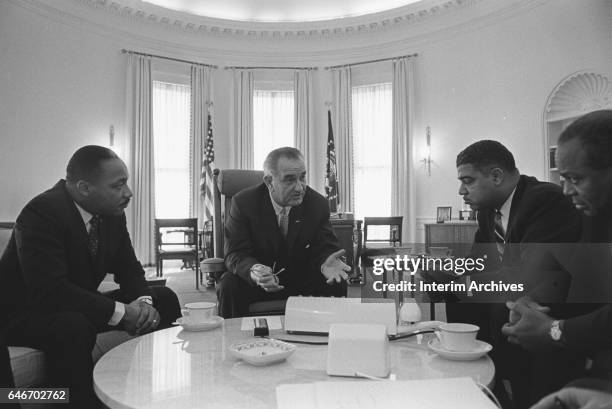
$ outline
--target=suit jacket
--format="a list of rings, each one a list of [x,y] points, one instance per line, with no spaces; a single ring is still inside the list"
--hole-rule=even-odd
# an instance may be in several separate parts
[[[561,252],[579,240],[581,229],[581,215],[562,193],[562,189],[558,185],[539,181],[533,177],[521,175],[512,200],[507,228],[505,234],[505,246],[503,257],[499,260],[494,230],[495,208],[479,209],[477,217],[478,225],[471,257],[486,257],[486,268],[496,272],[491,275],[483,274],[480,279],[488,278],[498,280],[504,280],[524,283],[527,291],[539,294],[550,302],[564,300],[569,282],[568,275],[563,269],[556,258],[555,253]]]
[[[240,276],[250,284],[255,285],[250,278],[250,267],[258,263],[273,267],[276,263],[275,270],[287,269],[279,275],[280,283],[289,289],[299,290],[301,294],[324,285],[325,280],[320,271],[321,265],[330,254],[341,248],[329,222],[329,209],[327,200],[308,186],[302,203],[292,208],[289,214],[289,226],[286,241],[282,236],[267,186],[263,183],[256,186],[245,189],[234,196],[225,223],[225,260],[228,270]]]
[[[90,254],[87,243],[87,231],[81,215],[66,189],[64,180],[60,180],[55,186],[31,200],[18,216],[14,230],[8,245],[0,260],[0,309],[5,313],[5,317],[27,310],[35,310],[43,312],[76,311],[84,314],[97,328],[104,328],[114,312],[116,302],[98,293],[97,288],[107,273],[113,273],[125,299],[132,300],[144,295],[152,295],[144,277],[144,270],[135,255],[127,229],[125,216],[102,216],[99,229],[99,250],[95,261]]]

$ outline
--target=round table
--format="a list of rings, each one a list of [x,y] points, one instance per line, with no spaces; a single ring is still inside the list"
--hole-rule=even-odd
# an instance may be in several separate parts
[[[94,369],[94,389],[99,398],[110,408],[184,409],[195,408],[276,408],[276,386],[283,384],[308,383],[318,381],[350,381],[358,378],[346,378],[327,376],[326,371],[327,346],[297,344],[297,349],[286,361],[264,367],[256,367],[235,358],[227,349],[232,343],[253,340],[252,331],[241,331],[241,319],[229,319],[216,329],[200,332],[189,332],[177,327],[161,330],[133,339],[114,348],[100,359]],[[390,342],[389,350],[392,373],[400,380],[460,377],[470,376],[478,382],[487,385],[492,383],[494,375],[494,365],[488,356],[472,361],[464,362],[450,361],[439,357],[427,348],[427,341],[432,337],[425,335]],[[270,331],[270,337],[284,338],[284,330]]]

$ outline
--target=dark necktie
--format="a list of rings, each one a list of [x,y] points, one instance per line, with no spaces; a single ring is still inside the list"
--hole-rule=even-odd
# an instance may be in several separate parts
[[[502,221],[502,213],[496,208],[494,218],[494,230],[496,243],[498,252],[500,256],[500,260],[503,256],[505,247],[505,233]]]
[[[287,236],[289,220],[288,219],[288,215],[285,207],[283,207],[280,212],[279,215],[279,226],[282,234],[285,239]]]
[[[96,258],[98,252],[99,230],[99,226],[100,220],[98,216],[94,215],[90,220],[90,227],[88,235],[88,248],[92,258]]]

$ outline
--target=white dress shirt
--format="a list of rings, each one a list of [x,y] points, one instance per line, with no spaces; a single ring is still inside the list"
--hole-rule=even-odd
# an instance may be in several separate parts
[[[289,220],[289,214],[292,207],[290,206],[286,206],[284,207],[276,203],[270,191],[269,192],[271,201],[277,218],[277,223],[280,228],[280,223],[281,213],[283,209],[285,209],[285,213],[287,217],[287,220]]]
[[[117,326],[125,315],[125,304],[115,301],[115,309],[113,314],[108,322],[108,325],[113,326]],[[82,218],[88,234],[91,228],[91,220],[93,217],[93,215],[85,210],[81,207],[75,202],[74,203]],[[152,305],[152,298],[149,296],[142,296],[137,299],[142,300]]]

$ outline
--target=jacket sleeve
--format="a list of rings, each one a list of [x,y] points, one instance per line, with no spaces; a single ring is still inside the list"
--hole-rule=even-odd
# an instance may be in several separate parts
[[[606,304],[600,308],[587,314],[567,319],[564,324],[564,334],[568,348],[579,350],[595,350],[605,348],[609,348],[612,343],[612,304]]]
[[[235,198],[232,198],[229,214],[227,215],[224,229],[225,239],[224,249],[225,255],[225,263],[228,270],[238,275],[251,285],[255,286],[250,277],[250,268],[259,261],[254,256],[255,250],[249,230],[249,222],[248,218],[241,210]]]
[[[115,281],[119,284],[124,299],[131,302],[141,296],[152,296],[152,293],[146,282],[144,269],[135,254],[134,250],[127,228],[125,214],[120,218],[119,234],[116,239],[119,240],[119,249],[112,263],[111,271],[114,273]]]
[[[73,250],[66,248],[64,241],[65,227],[54,217],[44,213],[29,204],[23,211],[17,220],[15,231],[15,236],[18,256],[28,294],[29,304],[36,309],[56,311],[77,311],[83,313],[96,327],[101,328],[105,326],[114,312],[115,302],[99,293],[82,288],[69,281],[68,274],[67,255]]]
[[[328,208],[325,205],[323,212],[323,216],[320,221],[319,226],[316,232],[316,237],[313,243],[315,243],[312,253],[314,257],[313,262],[313,267],[315,271],[320,272],[322,265],[330,254],[340,250],[339,242],[334,232],[329,219],[330,215]]]

